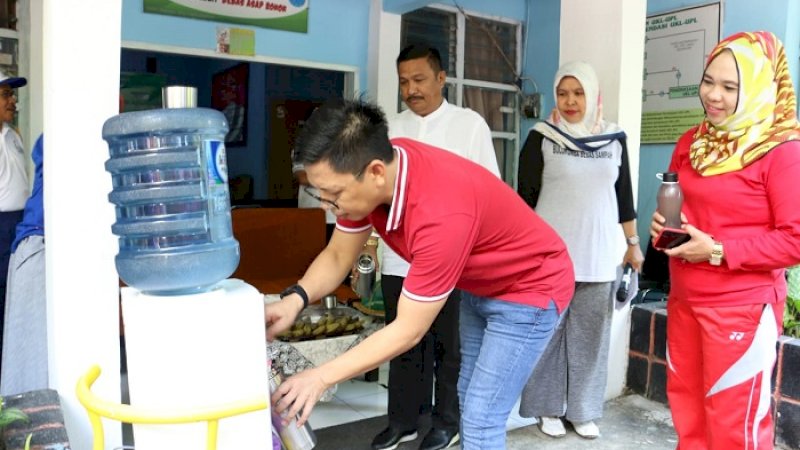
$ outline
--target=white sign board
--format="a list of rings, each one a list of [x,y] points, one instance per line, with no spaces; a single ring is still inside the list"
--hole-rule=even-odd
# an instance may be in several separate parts
[[[651,16],[646,21],[642,118],[641,143],[674,143],[686,130],[699,123],[705,114],[698,97],[698,90],[706,59],[720,38],[720,2]]]

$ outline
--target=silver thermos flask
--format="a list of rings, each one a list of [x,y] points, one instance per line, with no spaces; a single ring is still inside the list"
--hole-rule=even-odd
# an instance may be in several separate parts
[[[372,294],[376,279],[376,264],[374,258],[368,254],[361,254],[357,260],[356,269],[358,273],[358,278],[353,288],[356,293],[362,299],[369,299]]]
[[[282,418],[272,409],[272,424],[278,433],[282,443],[282,448],[289,450],[311,450],[317,445],[317,439],[308,421],[301,427],[297,427],[296,418],[292,419],[287,425],[283,425]],[[275,368],[271,368],[269,377],[270,393],[274,393],[282,381],[281,376]]]

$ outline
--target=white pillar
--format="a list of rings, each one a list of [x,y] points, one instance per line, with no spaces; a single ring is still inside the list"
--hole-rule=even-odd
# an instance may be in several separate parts
[[[368,92],[371,100],[377,103],[384,111],[390,121],[397,114],[398,94],[399,89],[396,66],[396,59],[400,51],[401,15],[384,12],[381,0],[372,0],[370,6],[370,17],[368,47],[368,62],[367,66],[368,80]]]
[[[626,131],[634,193],[637,198],[640,137],[641,98],[646,10],[646,2],[639,0],[561,0],[560,63],[580,59],[591,64],[597,72],[603,97],[605,119],[618,123]],[[626,308],[615,313],[612,329],[609,363],[609,375],[606,397],[618,397],[624,387],[627,362],[630,309]],[[620,230],[620,262],[625,244]]]
[[[18,116],[18,122],[23,143],[28,154],[42,130],[43,99],[42,84],[42,59],[43,55],[42,38],[42,6],[41,1],[19,0],[17,5],[19,41],[18,59],[19,67],[19,75],[27,78],[28,84],[18,91],[18,109],[20,109]],[[30,167],[31,179],[33,171],[33,165],[31,162]]]
[[[103,168],[109,154],[101,135],[103,121],[118,113],[122,0],[43,0],[42,7],[43,88],[45,145],[44,188],[44,208],[46,212],[46,263],[50,386],[59,392],[72,449],[91,449],[92,434],[86,414],[75,395],[76,382],[91,364],[99,364],[103,371],[94,390],[101,397],[113,401],[120,400],[119,333],[118,329],[119,297],[118,280],[113,261],[118,245],[109,228],[114,220],[114,209],[106,198],[111,189],[110,177]],[[106,450],[121,446],[121,429],[115,421],[106,424]]]

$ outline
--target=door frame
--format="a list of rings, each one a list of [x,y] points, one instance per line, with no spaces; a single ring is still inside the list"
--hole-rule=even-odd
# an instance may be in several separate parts
[[[355,98],[356,88],[359,84],[359,68],[355,66],[340,64],[327,63],[297,59],[283,58],[261,55],[248,56],[242,55],[221,54],[213,50],[141,42],[122,40],[121,48],[132,50],[139,50],[209,58],[224,59],[248,62],[289,66],[325,70],[336,71],[344,73],[344,87],[343,98]]]

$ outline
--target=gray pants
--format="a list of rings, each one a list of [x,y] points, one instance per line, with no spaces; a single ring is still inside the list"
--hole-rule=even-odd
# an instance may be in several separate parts
[[[592,283],[578,282],[573,299],[555,331],[551,340],[523,390],[520,406],[520,417],[560,416],[564,416],[571,422],[584,422],[602,417],[603,405],[607,376],[607,368],[610,327],[613,311],[613,282]]]
[[[45,271],[45,252],[43,236],[34,235],[26,238],[20,242],[16,250],[11,256],[9,266],[5,310],[5,321],[2,358],[2,374],[0,374],[0,395],[10,395],[48,387],[47,311],[46,306]]]

